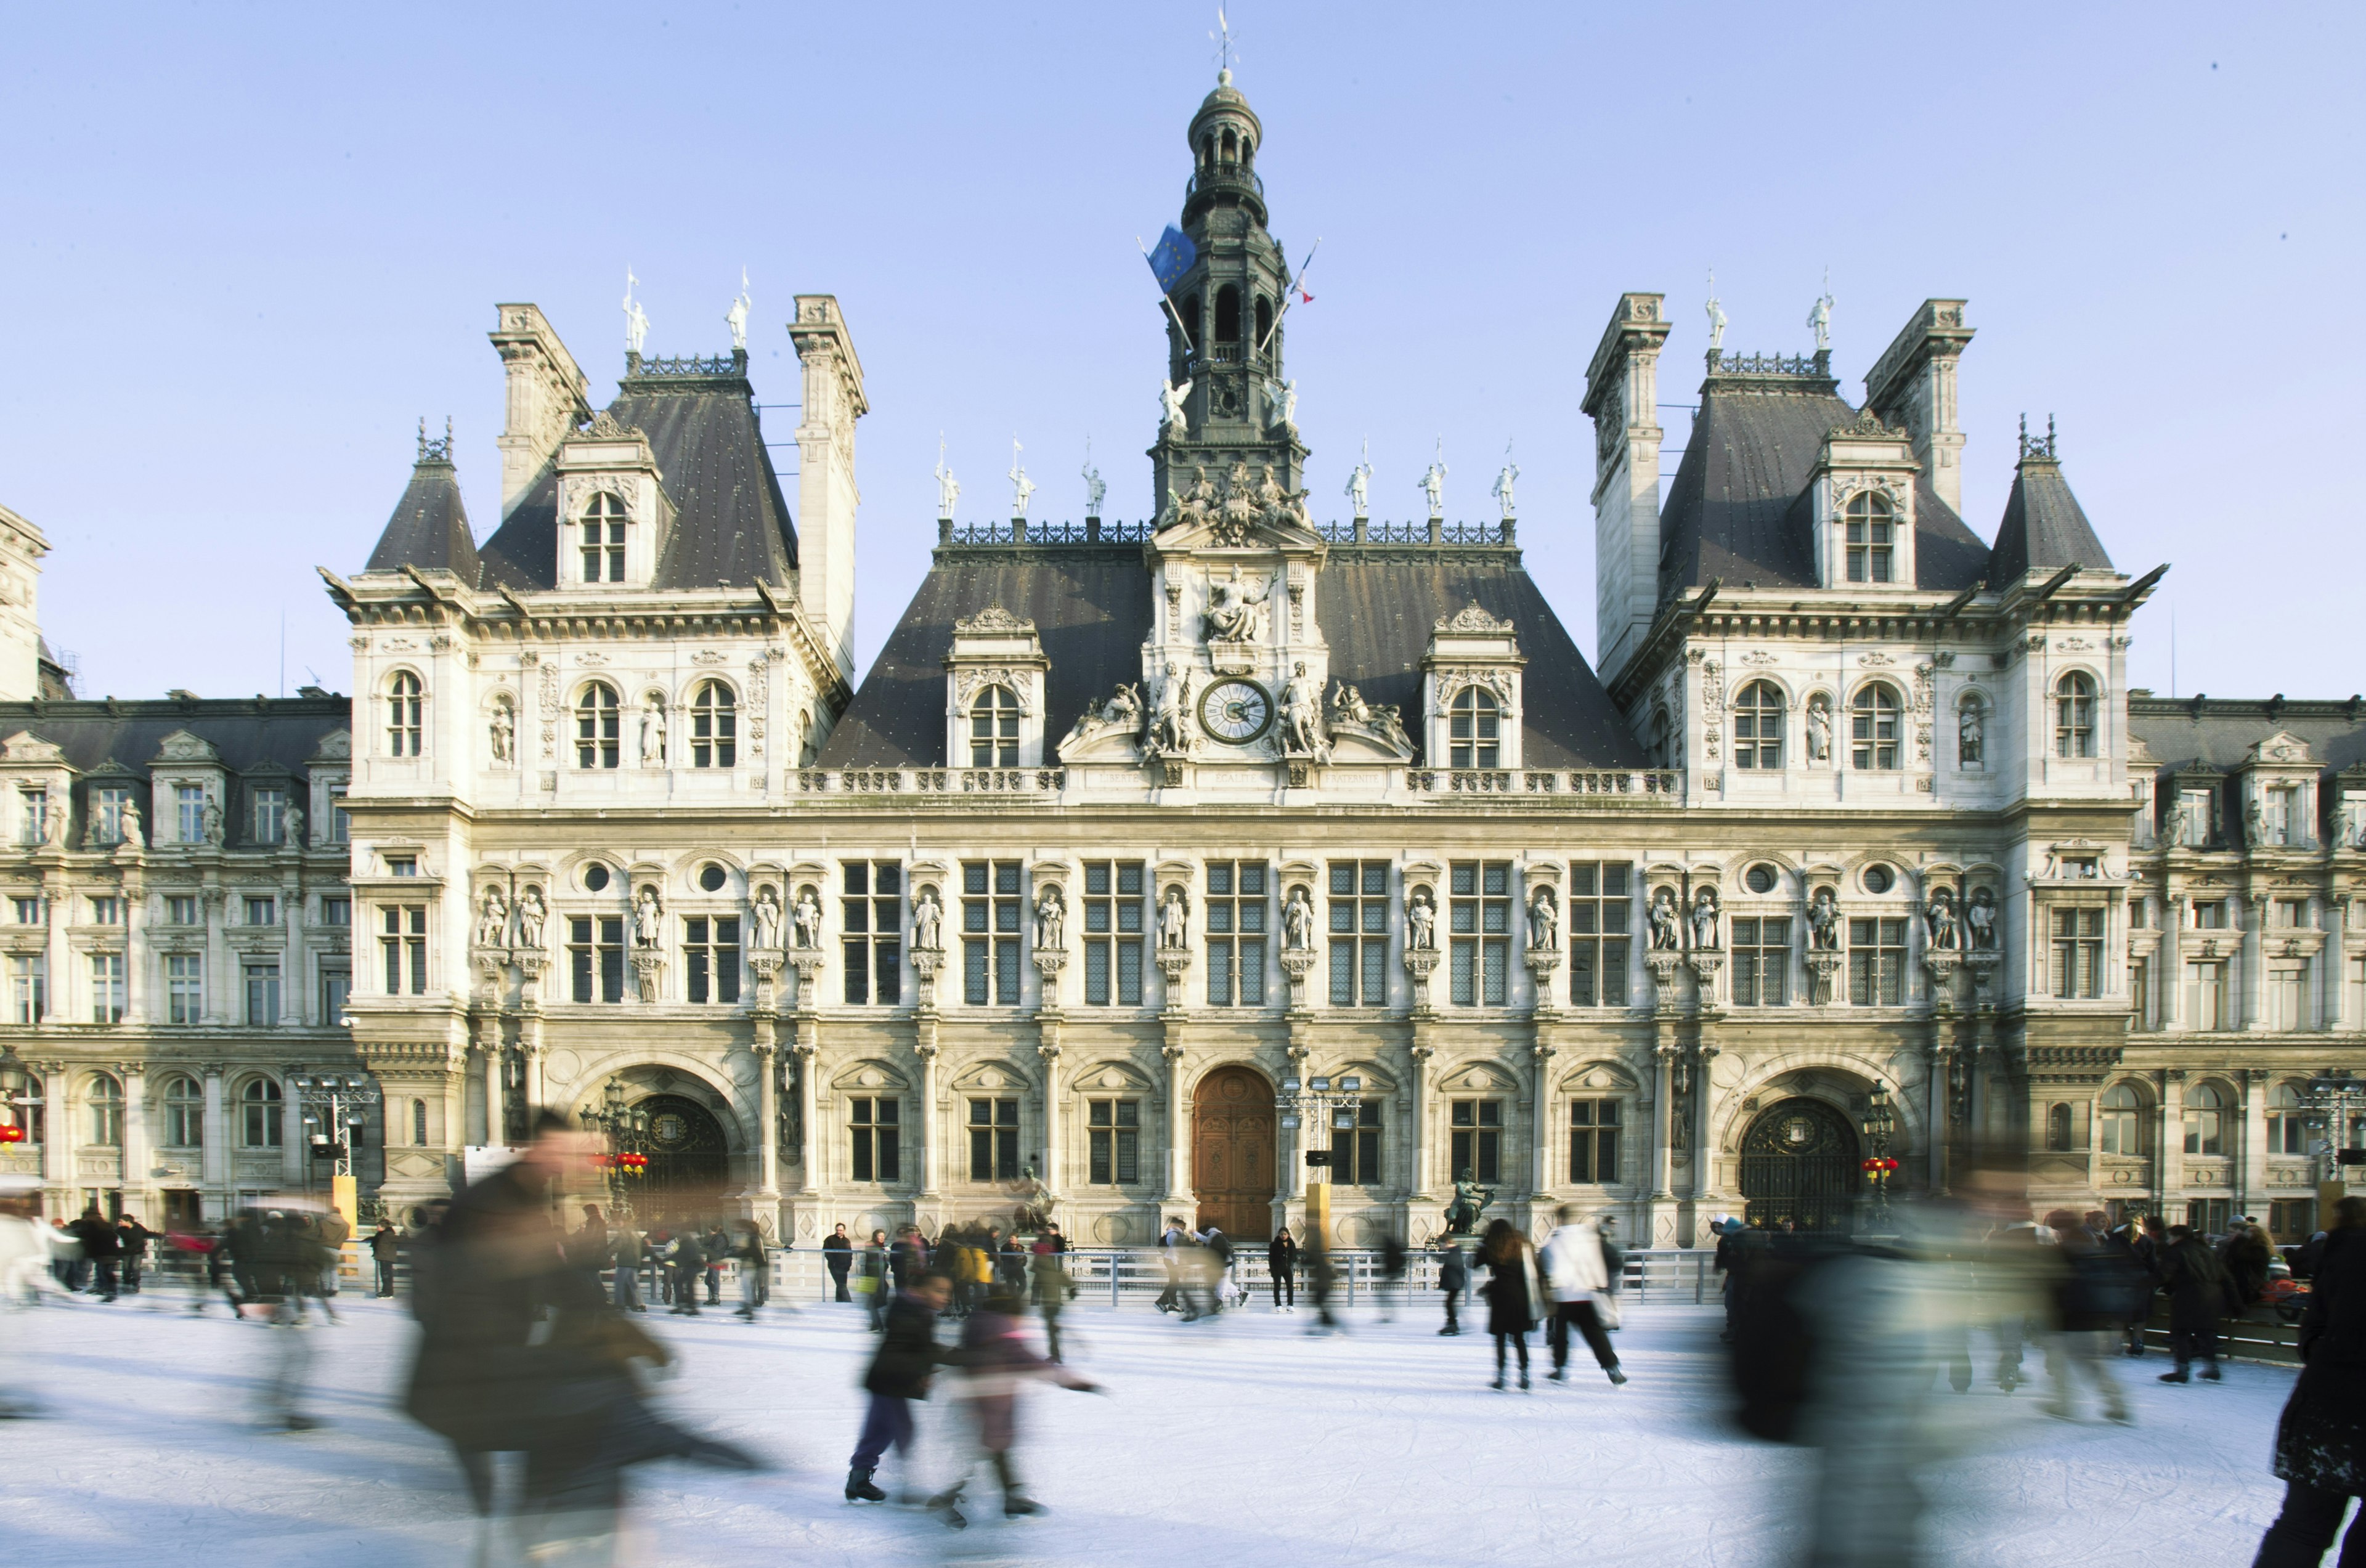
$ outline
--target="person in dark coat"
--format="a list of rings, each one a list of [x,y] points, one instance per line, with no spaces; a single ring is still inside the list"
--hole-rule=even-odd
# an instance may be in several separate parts
[[[2203,1380],[2215,1382],[2223,1378],[2217,1364],[2217,1319],[2226,1308],[2229,1284],[2224,1267],[2207,1242],[2185,1224],[2169,1227],[2169,1244],[2161,1256],[2161,1286],[2170,1296],[2170,1343],[2176,1364],[2173,1371],[2160,1375],[2160,1382],[2183,1384],[2191,1381],[2190,1362],[2198,1357],[2203,1363]]]
[[[84,1258],[91,1263],[93,1270],[92,1292],[107,1303],[116,1301],[118,1292],[118,1262],[121,1252],[118,1228],[103,1217],[94,1202],[66,1230],[81,1244]]]
[[[1521,1389],[1529,1388],[1527,1336],[1538,1319],[1543,1294],[1531,1244],[1505,1219],[1491,1222],[1482,1244],[1482,1261],[1490,1272],[1490,1280],[1483,1290],[1489,1300],[1489,1328],[1495,1344],[1496,1374],[1490,1387],[1500,1390],[1504,1387],[1507,1346],[1516,1346]]]
[[[1059,1367],[1026,1346],[1019,1329],[1023,1303],[1018,1294],[996,1288],[965,1324],[956,1361],[961,1376],[956,1394],[975,1423],[979,1456],[987,1461],[1001,1486],[1006,1517],[1026,1517],[1044,1513],[1043,1506],[1025,1495],[1012,1464],[1018,1391],[1023,1380],[1042,1378],[1076,1392],[1098,1392],[1096,1384]],[[967,1525],[960,1506],[973,1463],[965,1464],[952,1484],[929,1501],[929,1506],[954,1529]]]
[[[1299,1249],[1287,1226],[1280,1228],[1268,1245],[1268,1257],[1272,1303],[1277,1311],[1294,1313],[1295,1294],[1295,1273]]]
[[[1380,1322],[1391,1322],[1394,1299],[1402,1294],[1408,1264],[1407,1251],[1403,1241],[1392,1233],[1384,1239],[1380,1250],[1380,1286],[1378,1291]]]
[[[400,1249],[400,1237],[389,1222],[382,1219],[369,1239],[369,1246],[376,1271],[376,1294],[383,1299],[394,1296],[396,1268]]]
[[[1464,1252],[1459,1242],[1450,1236],[1441,1236],[1438,1243],[1442,1254],[1439,1273],[1439,1284],[1444,1301],[1446,1323],[1437,1333],[1445,1337],[1459,1336],[1459,1307],[1470,1283],[1468,1265]]]
[[[2104,1248],[2126,1270],[2146,1281],[2146,1302],[2121,1325],[2124,1354],[2140,1358],[2143,1354],[2150,1296],[2157,1292],[2159,1281],[2155,1261],[2155,1249],[2145,1232],[2141,1216],[2132,1214],[2124,1223],[2108,1232]]]
[[[2221,1260],[2225,1266],[2238,1308],[2247,1308],[2258,1302],[2265,1291],[2274,1253],[2270,1239],[2247,1215],[2236,1222],[2221,1246]]]
[[[733,1255],[733,1244],[729,1235],[718,1222],[710,1226],[701,1238],[706,1305],[721,1305],[720,1286],[723,1263]]]
[[[704,1246],[694,1225],[683,1225],[676,1234],[670,1257],[672,1289],[671,1315],[699,1315],[699,1282],[708,1262]]]
[[[2072,1212],[2058,1208],[2046,1215],[2046,1224],[2057,1239],[2043,1281],[2052,1308],[2052,1331],[2045,1344],[2051,1392],[2045,1412],[2066,1420],[2074,1416],[2073,1384],[2081,1376],[2093,1382],[2109,1420],[2124,1424],[2130,1418],[2127,1404],[2112,1373],[2109,1361],[2111,1337],[2125,1320],[2123,1298],[2131,1283],[2140,1291],[2145,1281],[2132,1261],[2105,1249]]]
[[[833,1300],[838,1303],[850,1303],[851,1298],[849,1287],[849,1277],[852,1258],[852,1246],[846,1224],[840,1222],[820,1246],[833,1285]]]
[[[1057,1235],[1041,1235],[1033,1245],[1030,1264],[1033,1298],[1043,1320],[1049,1359],[1055,1364],[1062,1362],[1060,1320],[1072,1285],[1062,1264]]]
[[[117,1223],[119,1251],[119,1269],[121,1288],[127,1293],[139,1293],[150,1244],[156,1233],[151,1232],[133,1216],[125,1213]]]
[[[870,1396],[864,1421],[851,1457],[844,1494],[849,1501],[884,1502],[887,1495],[872,1481],[877,1466],[890,1446],[908,1457],[915,1438],[910,1401],[926,1398],[936,1368],[952,1359],[952,1352],[935,1340],[935,1324],[952,1298],[952,1280],[941,1271],[918,1274],[908,1289],[900,1290],[888,1308],[883,1338],[862,1384]]]
[[[645,1314],[648,1310],[642,1299],[640,1276],[646,1255],[645,1244],[639,1233],[628,1220],[610,1231],[610,1260],[613,1266],[612,1289],[614,1305],[619,1310]]]
[[[2282,1511],[2264,1537],[2253,1568],[2300,1568],[2319,1563],[2339,1530],[2350,1497],[2366,1495],[2366,1198],[2352,1196],[2338,1200],[2299,1331],[2302,1369],[2279,1423],[2273,1472],[2288,1485]],[[2339,1560],[2349,1568],[2366,1561],[2366,1524],[2352,1524]]]

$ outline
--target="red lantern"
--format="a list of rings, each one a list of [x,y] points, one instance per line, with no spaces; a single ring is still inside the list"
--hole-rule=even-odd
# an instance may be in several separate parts
[[[0,1145],[9,1145],[24,1142],[26,1135],[24,1128],[12,1124],[0,1125]]]

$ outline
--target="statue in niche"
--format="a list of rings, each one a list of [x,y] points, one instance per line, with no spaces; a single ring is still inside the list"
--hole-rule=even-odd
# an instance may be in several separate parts
[[[1436,909],[1427,890],[1417,888],[1406,904],[1407,948],[1414,951],[1434,951],[1436,947]]]
[[[1179,886],[1170,885],[1163,897],[1158,914],[1158,947],[1164,951],[1185,951],[1188,946],[1188,907],[1183,890]]]
[[[208,795],[203,806],[200,818],[202,840],[207,844],[218,846],[223,844],[225,824],[223,812],[218,801]]]
[[[1713,888],[1702,887],[1697,891],[1690,916],[1694,948],[1697,951],[1716,951],[1720,945],[1718,918],[1719,912],[1718,896]]]
[[[1307,889],[1301,885],[1292,889],[1283,913],[1286,945],[1291,951],[1309,951],[1313,943],[1315,916]]]
[[[1150,720],[1145,739],[1146,750],[1155,756],[1181,756],[1188,753],[1189,745],[1188,716],[1192,672],[1188,669],[1164,671],[1155,680],[1155,711]]]
[[[121,808],[118,820],[118,842],[135,848],[144,847],[143,827],[141,814],[135,802],[127,800]]]
[[[1997,943],[1997,913],[1993,891],[1984,886],[1973,893],[1964,915],[1972,939],[1971,944],[1974,951],[1995,951]]]
[[[508,766],[513,762],[514,721],[510,705],[505,702],[496,703],[489,721],[489,741],[491,760],[496,765]]]
[[[662,907],[653,886],[643,886],[636,903],[634,918],[634,937],[636,947],[653,949],[662,944]]]
[[[477,944],[482,947],[501,947],[506,944],[509,920],[509,907],[506,897],[499,886],[487,887],[481,902],[476,939]]]
[[[750,919],[753,947],[760,952],[779,949],[783,912],[775,891],[769,884],[760,887],[750,907]]]
[[[1840,921],[1835,891],[1828,886],[1819,888],[1811,898],[1808,917],[1809,945],[1813,951],[1836,952],[1840,946]]]
[[[641,765],[645,767],[658,767],[665,764],[667,740],[664,710],[658,697],[653,693],[645,701],[639,722],[639,751]]]
[[[933,887],[923,887],[913,908],[914,946],[916,951],[935,952],[941,950],[941,931],[942,908],[936,897]]]
[[[538,888],[529,886],[522,894],[516,906],[518,947],[537,952],[543,948],[543,932],[547,911]]]
[[[1260,639],[1263,628],[1263,608],[1272,590],[1271,578],[1251,586],[1243,582],[1239,568],[1235,564],[1224,578],[1211,580],[1205,640],[1211,643],[1247,643]]]
[[[1829,763],[1831,760],[1832,722],[1829,700],[1820,693],[1811,698],[1807,706],[1805,721],[1808,761],[1812,763]]]
[[[1281,746],[1285,755],[1328,759],[1329,743],[1324,728],[1320,684],[1307,675],[1306,666],[1301,661],[1280,693],[1279,714],[1282,727]]]
[[[1065,921],[1065,909],[1059,886],[1047,886],[1034,906],[1034,945],[1038,951],[1059,951],[1064,949]]]
[[[1680,950],[1682,943],[1681,931],[1682,923],[1676,903],[1676,895],[1672,887],[1662,886],[1655,894],[1649,911],[1651,947],[1654,951],[1673,952]]]
[[[1948,952],[1955,950],[1960,941],[1960,928],[1952,894],[1946,887],[1939,887],[1931,893],[1924,910],[1927,946],[1932,951]]]
[[[304,847],[307,841],[305,833],[306,818],[301,807],[291,802],[286,808],[283,829],[283,841],[287,845],[299,848]]]
[[[1959,713],[1959,766],[1967,768],[1981,765],[1984,761],[1984,719],[1980,706],[1976,703],[1966,703]]]
[[[2343,794],[2337,811],[2336,825],[2336,842],[2338,846],[2366,848],[2366,797],[2354,791]],[[127,805],[125,814],[127,818],[130,817],[131,807]]]
[[[1559,944],[1557,903],[1550,886],[1538,886],[1528,908],[1529,944],[1532,951],[1549,952],[1557,950]]]
[[[802,950],[819,949],[822,919],[822,908],[812,889],[808,887],[801,892],[794,906],[792,917],[795,946]]]

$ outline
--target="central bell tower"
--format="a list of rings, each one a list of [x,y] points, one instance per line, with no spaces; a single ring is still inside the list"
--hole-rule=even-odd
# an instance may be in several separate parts
[[[1181,425],[1166,423],[1153,448],[1156,502],[1163,506],[1169,489],[1188,489],[1195,468],[1221,477],[1239,460],[1253,473],[1268,466],[1287,491],[1298,491],[1305,451],[1287,416],[1281,318],[1291,275],[1282,248],[1267,229],[1268,212],[1256,165],[1262,126],[1226,69],[1192,118],[1188,135],[1195,167],[1187,186],[1179,227],[1197,251],[1194,261],[1167,296],[1168,383],[1189,386]]]

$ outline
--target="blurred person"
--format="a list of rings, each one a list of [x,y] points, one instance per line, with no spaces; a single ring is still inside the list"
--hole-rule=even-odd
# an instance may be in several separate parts
[[[1212,1316],[1221,1313],[1225,1303],[1231,1265],[1234,1251],[1232,1242],[1212,1221],[1193,1238],[1199,1249],[1193,1277],[1198,1284],[1205,1315]]]
[[[864,1296],[868,1331],[876,1333],[883,1329],[884,1312],[891,1294],[890,1272],[891,1252],[884,1229],[874,1229],[860,1258],[858,1292]]]
[[[1098,1385],[1067,1371],[1032,1350],[1023,1340],[1019,1325],[1022,1303],[1017,1294],[997,1290],[964,1325],[955,1362],[959,1376],[955,1394],[974,1422],[978,1454],[991,1466],[1001,1489],[1006,1518],[1043,1514],[1044,1506],[1025,1495],[1013,1465],[1018,1392],[1026,1379],[1042,1379],[1078,1392],[1096,1392]],[[954,1529],[967,1526],[959,1506],[975,1461],[964,1461],[952,1485],[930,1499],[928,1506]]]
[[[707,1264],[705,1248],[694,1226],[686,1224],[681,1227],[672,1239],[670,1258],[671,1286],[671,1315],[699,1315],[699,1284]]]
[[[2148,1285],[2144,1277],[2099,1243],[2095,1234],[2071,1211],[2058,1208],[2046,1214],[2045,1223],[2057,1240],[2051,1288],[2052,1330],[2046,1338],[2045,1352],[2051,1393],[2044,1407],[2047,1415],[2065,1419],[2076,1418],[2075,1382],[2082,1376],[2094,1384],[2108,1420],[2124,1425],[2132,1417],[2111,1370],[2112,1336],[2126,1319],[2132,1295],[2143,1294]]]
[[[1470,1275],[1465,1252],[1458,1241],[1450,1235],[1440,1235],[1436,1244],[1440,1251],[1439,1283],[1444,1303],[1445,1324],[1437,1332],[1442,1337],[1459,1337],[1462,1332],[1459,1319],[1459,1305],[1470,1286]]]
[[[2231,1283],[2223,1264],[2206,1240],[2185,1224],[2169,1227],[2169,1243],[2161,1258],[2161,1286],[2170,1296],[2170,1340],[2175,1367],[2158,1381],[2183,1385],[2191,1381],[2191,1362],[2198,1358],[2203,1363],[2203,1381],[2221,1382],[2223,1375],[2217,1364],[2217,1319],[2228,1308]]]
[[[591,1259],[604,1259],[609,1248],[609,1224],[598,1205],[587,1202],[581,1206],[582,1222],[569,1244],[580,1248],[584,1257]]]
[[[352,1235],[352,1224],[332,1205],[306,1217],[314,1239],[324,1250],[315,1273],[310,1278],[308,1293],[319,1300],[322,1311],[332,1323],[337,1319],[330,1300],[338,1294],[344,1246]]]
[[[293,1207],[277,1207],[264,1213],[252,1263],[253,1297],[240,1311],[275,1331],[269,1348],[269,1368],[258,1394],[263,1424],[272,1429],[296,1432],[315,1429],[321,1422],[303,1410],[302,1400],[313,1356],[303,1304],[306,1295],[316,1289],[328,1255],[310,1216]]]
[[[2153,1259],[2155,1250],[2145,1233],[2142,1215],[2132,1213],[2122,1224],[2108,1230],[2104,1245],[2111,1253],[2145,1282],[2140,1298],[2132,1295],[2130,1305],[2134,1308],[2121,1328],[2124,1355],[2138,1359],[2144,1354],[2144,1341],[2153,1297],[2159,1283]]]
[[[216,1284],[216,1253],[220,1238],[202,1224],[186,1231],[169,1233],[165,1239],[166,1258],[173,1270],[181,1277],[187,1288],[189,1310],[193,1315],[203,1315],[208,1297]]]
[[[117,1221],[120,1288],[124,1293],[138,1294],[151,1243],[155,1235],[127,1213]]]
[[[917,1227],[907,1224],[900,1228],[888,1256],[889,1280],[895,1291],[900,1292],[909,1288],[918,1279],[925,1267],[925,1249],[920,1241]]]
[[[1287,1226],[1282,1226],[1268,1244],[1268,1259],[1272,1304],[1277,1312],[1294,1314],[1295,1295],[1295,1276],[1299,1249]]]
[[[1305,1271],[1310,1301],[1316,1314],[1316,1321],[1306,1328],[1309,1335],[1324,1336],[1335,1332],[1339,1326],[1329,1307],[1336,1285],[1336,1272],[1323,1227],[1311,1227],[1301,1256]]]
[[[594,1269],[569,1258],[548,1201],[553,1191],[588,1172],[597,1141],[555,1112],[542,1110],[530,1122],[529,1141],[512,1163],[456,1194],[437,1226],[425,1280],[415,1279],[411,1303],[422,1331],[404,1404],[408,1415],[452,1444],[483,1528],[479,1560],[488,1560],[495,1526],[495,1454],[523,1451],[526,1458],[513,1529],[520,1556],[546,1562],[570,1551],[597,1562],[613,1546],[625,1500],[624,1473],[632,1465],[669,1457],[744,1471],[759,1464],[746,1450],[688,1432],[660,1418],[645,1404],[641,1369],[670,1363],[671,1354],[603,1301]]]
[[[2029,1379],[2023,1368],[2031,1316],[2041,1305],[2051,1272],[2035,1222],[2024,1210],[1991,1230],[1974,1267],[1981,1295],[1992,1310],[1988,1325],[1995,1341],[1996,1356],[1994,1381],[2000,1391],[2010,1394]]]
[[[1543,1294],[1532,1245],[1505,1219],[1498,1219],[1489,1224],[1481,1247],[1481,1260],[1490,1272],[1489,1283],[1482,1289],[1489,1300],[1489,1329],[1494,1339],[1496,1371],[1491,1388],[1504,1389],[1507,1345],[1516,1347],[1521,1390],[1530,1388],[1527,1336],[1540,1314]]]
[[[1712,1266],[1722,1275],[1721,1296],[1728,1322],[1720,1337],[1724,1342],[1732,1343],[1737,1305],[1748,1289],[1748,1269],[1758,1254],[1763,1236],[1747,1229],[1741,1219],[1724,1215],[1713,1224],[1718,1234]]]
[[[733,1243],[723,1224],[718,1221],[711,1224],[700,1238],[707,1306],[721,1305],[721,1277],[724,1262],[733,1255]]]
[[[1040,1236],[1033,1247],[1031,1265],[1032,1295],[1043,1320],[1049,1359],[1055,1363],[1062,1363],[1060,1318],[1073,1286],[1061,1262],[1062,1255],[1056,1232]]]
[[[849,1279],[852,1247],[846,1224],[839,1223],[820,1246],[831,1280],[836,1303],[851,1303]]]
[[[1379,1292],[1380,1319],[1382,1323],[1393,1322],[1393,1303],[1403,1292],[1408,1264],[1407,1253],[1403,1243],[1392,1231],[1384,1238],[1380,1250],[1380,1280]]]
[[[93,1201],[67,1230],[80,1246],[82,1258],[90,1264],[90,1291],[104,1303],[113,1303],[118,1297],[118,1261],[121,1253],[118,1229],[104,1218]]]
[[[51,1231],[38,1222],[41,1179],[28,1175],[0,1175],[0,1420],[28,1418],[41,1414],[39,1404],[26,1392],[25,1375],[18,1364],[15,1319],[21,1311],[44,1292],[66,1293],[51,1270]]]
[[[758,1308],[764,1303],[768,1254],[763,1236],[754,1221],[741,1221],[738,1243],[732,1255],[738,1266],[741,1300],[737,1314],[748,1322],[755,1321]]]
[[[2237,1312],[2257,1303],[2265,1291],[2275,1249],[2266,1233],[2248,1215],[2234,1224],[2221,1247],[2221,1261],[2225,1267]]]
[[[610,1229],[609,1259],[612,1265],[612,1303],[619,1310],[646,1314],[648,1308],[642,1298],[641,1275],[645,1261],[645,1246],[641,1234],[628,1219]]]
[[[1566,1382],[1572,1327],[1580,1333],[1614,1386],[1628,1381],[1610,1345],[1599,1312],[1599,1303],[1606,1296],[1611,1277],[1599,1228],[1583,1221],[1577,1205],[1564,1204],[1557,1211],[1558,1223],[1538,1256],[1553,1304],[1548,1337],[1553,1365],[1550,1380]]]
[[[1180,1219],[1169,1218],[1160,1238],[1161,1258],[1165,1275],[1165,1288],[1153,1304],[1162,1313],[1177,1310],[1180,1307],[1181,1280],[1180,1267],[1181,1251],[1187,1233]]]
[[[369,1247],[376,1271],[376,1296],[389,1299],[395,1295],[396,1270],[400,1253],[400,1237],[389,1221],[382,1217],[369,1239]]]
[[[2340,1531],[2349,1498],[2366,1495],[2366,1197],[2347,1196],[2337,1201],[2300,1328],[2301,1371],[2279,1420],[2273,1472],[2288,1486],[2280,1515],[2265,1534],[2253,1568],[2314,1568]],[[2342,1544],[2341,1568],[2366,1565],[2366,1525],[2353,1521]]]
[[[851,1461],[844,1494],[848,1501],[885,1502],[886,1495],[873,1480],[878,1466],[890,1446],[909,1461],[915,1437],[910,1402],[927,1398],[935,1369],[952,1359],[951,1352],[935,1339],[935,1325],[952,1299],[952,1280],[941,1271],[929,1270],[914,1275],[907,1287],[898,1289],[887,1310],[882,1340],[861,1385],[869,1395],[864,1420]]]

